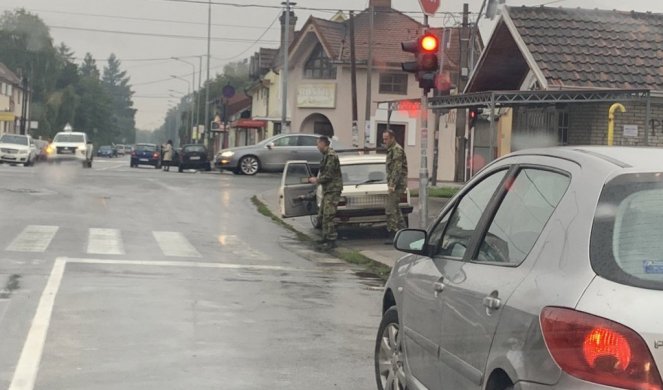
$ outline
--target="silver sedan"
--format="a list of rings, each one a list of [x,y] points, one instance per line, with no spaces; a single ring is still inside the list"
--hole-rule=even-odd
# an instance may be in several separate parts
[[[663,361],[663,153],[661,149],[637,148],[579,147],[522,151],[503,158],[483,169],[449,204],[427,230],[401,230],[394,241],[397,249],[409,253],[395,264],[385,289],[382,308],[383,317],[376,340],[375,367],[378,389],[636,389],[662,389],[661,372]]]
[[[254,175],[261,171],[282,171],[287,161],[294,160],[305,160],[315,168],[319,166],[322,156],[316,147],[319,135],[309,134],[282,134],[267,139],[255,145],[232,148],[220,151],[216,156],[214,165],[221,170],[228,170],[237,174]]]

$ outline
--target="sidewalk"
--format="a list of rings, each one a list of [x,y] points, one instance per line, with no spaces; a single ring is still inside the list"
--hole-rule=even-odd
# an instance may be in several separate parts
[[[375,261],[391,267],[404,254],[397,251],[390,245],[385,245],[386,233],[384,226],[376,227],[342,227],[338,229],[339,238],[337,243],[340,247],[355,250],[361,254]],[[311,237],[319,238],[320,231],[313,228],[309,216],[283,219],[296,230]],[[266,205],[274,215],[280,217],[277,190],[273,189],[256,195],[258,199]],[[429,198],[428,212],[430,221],[434,220],[449,199],[436,198]],[[419,227],[419,205],[418,198],[412,197],[414,210],[410,217],[410,227]]]

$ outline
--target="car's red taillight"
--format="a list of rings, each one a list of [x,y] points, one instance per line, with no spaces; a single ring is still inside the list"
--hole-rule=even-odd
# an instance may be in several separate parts
[[[159,158],[159,154],[160,153],[156,152],[154,153],[153,154],[153,158],[155,159]]]
[[[545,342],[554,360],[567,373],[580,379],[604,385],[630,389],[655,390],[663,390],[663,384],[656,365],[643,339],[634,331],[618,323],[599,317],[567,308],[547,307],[541,311],[540,322]]]

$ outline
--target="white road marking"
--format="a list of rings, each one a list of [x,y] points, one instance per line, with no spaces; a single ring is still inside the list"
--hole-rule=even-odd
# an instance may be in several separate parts
[[[258,251],[254,249],[247,243],[235,235],[221,235],[218,237],[218,241],[221,246],[228,249],[232,252],[240,256],[245,257],[257,259],[264,259],[262,260],[269,258],[262,252]]]
[[[59,228],[58,226],[53,226],[29,225],[20,233],[6,249],[7,251],[28,252],[43,252],[47,249]]]
[[[39,303],[19,359],[9,390],[31,390],[34,388],[48,330],[50,323],[56,295],[59,289],[64,273],[66,262],[64,259],[56,259],[50,276],[41,296]]]
[[[35,385],[41,361],[57,293],[64,275],[66,264],[71,263],[106,265],[122,265],[147,266],[205,268],[220,269],[239,269],[252,270],[302,272],[323,272],[319,270],[309,270],[277,266],[194,262],[168,261],[109,260],[103,259],[80,259],[60,257],[56,259],[47,283],[43,291],[16,368],[10,386],[8,390],[33,390]]]
[[[87,253],[91,254],[120,255],[124,254],[124,250],[122,242],[121,232],[117,229],[110,229],[90,228],[89,231]]]
[[[202,257],[200,253],[192,246],[185,236],[178,232],[162,232],[154,231],[153,235],[162,251],[165,256],[180,257]]]

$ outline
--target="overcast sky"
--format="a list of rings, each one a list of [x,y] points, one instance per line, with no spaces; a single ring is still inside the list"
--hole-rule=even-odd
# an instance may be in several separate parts
[[[171,79],[170,75],[186,75],[187,80],[191,78],[191,65],[167,59],[174,56],[184,58],[198,67],[199,59],[195,57],[206,53],[207,20],[207,4],[173,2],[165,0],[0,0],[0,10],[6,10],[21,7],[40,15],[51,28],[51,33],[56,43],[65,42],[81,59],[87,51],[93,54],[101,67],[110,53],[115,53],[122,61],[131,78],[136,94],[134,99],[137,110],[137,128],[150,130],[160,126],[168,108],[175,100],[168,95],[187,91],[187,83],[177,79]],[[213,18],[212,37],[217,39],[212,43],[211,56],[212,76],[229,60],[238,60],[248,57],[259,47],[277,47],[280,33],[277,18],[280,12],[278,8],[240,8],[223,5],[214,5],[212,11]],[[663,12],[663,2],[655,0],[551,0],[507,0],[507,5],[540,5],[628,10]],[[298,7],[360,9],[367,5],[368,0],[297,0]],[[471,12],[478,12],[482,0],[442,0],[441,12],[461,12],[463,2],[469,2]],[[310,14],[328,19],[334,13],[329,11],[314,11],[301,9],[296,11],[298,19],[297,28],[301,27]],[[393,7],[400,10],[415,11],[420,10],[418,0],[393,0]],[[232,2],[242,4],[256,4],[274,7],[280,6],[281,0],[213,0],[219,2]],[[440,16],[430,20],[432,26],[455,25],[452,16]],[[171,35],[166,37],[86,31],[75,29],[88,29]],[[492,29],[492,23],[485,21],[481,25],[485,39]],[[201,39],[184,39],[173,35],[201,37]],[[134,19],[160,19],[159,21]],[[255,42],[264,33],[264,38]],[[272,28],[266,29],[274,21]]]

